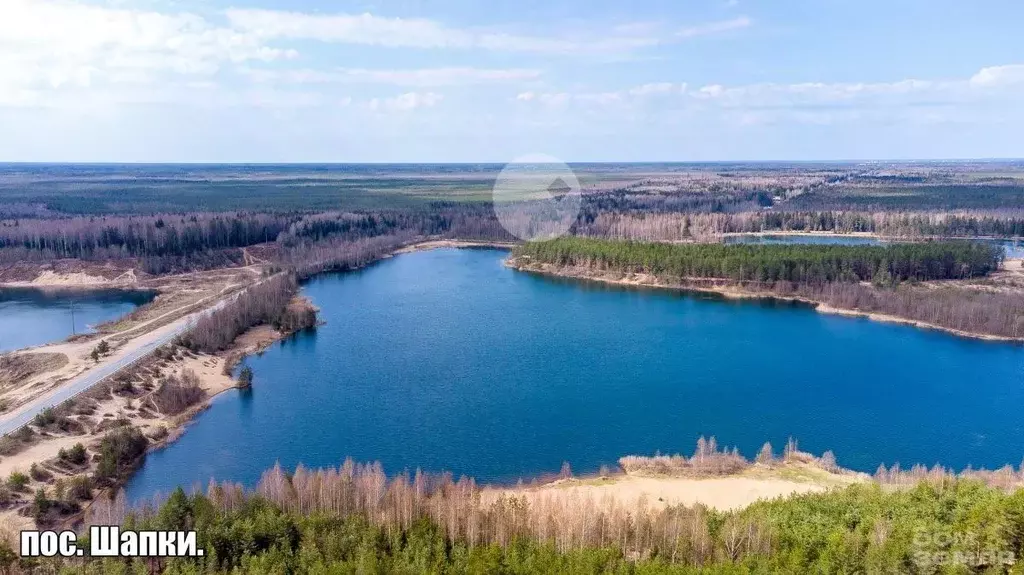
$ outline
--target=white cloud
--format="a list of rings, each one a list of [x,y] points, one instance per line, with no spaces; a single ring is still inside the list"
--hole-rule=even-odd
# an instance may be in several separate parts
[[[653,82],[613,92],[522,92],[515,98],[526,105],[564,107],[571,102],[580,104],[569,110],[586,109],[595,113],[608,106],[615,106],[616,113],[627,110],[648,111],[652,118],[669,112],[721,117],[736,125],[796,123],[821,125],[856,122],[866,118],[881,122],[909,122],[920,124],[959,121],[972,116],[972,110],[984,110],[993,119],[1016,111],[1017,87],[1024,82],[1024,64],[984,68],[971,78],[935,80],[908,79],[891,82],[859,83],[833,83],[811,82],[786,84],[768,83],[729,86],[713,84],[690,88],[685,83]]]
[[[695,100],[712,103],[725,107],[793,107],[823,105],[839,105],[855,103],[885,103],[902,104],[913,103],[916,99],[950,98],[962,93],[966,82],[936,82],[911,79],[888,83],[833,83],[755,84],[730,87],[714,84],[687,91],[686,95]]]
[[[472,45],[473,37],[462,31],[448,28],[434,21],[422,19],[384,18],[367,13],[356,15],[341,14],[329,15],[258,9],[228,9],[225,14],[234,28],[256,34],[264,38],[280,38],[316,40],[324,42],[340,42],[391,47],[415,47],[426,48],[449,47],[468,47]]]
[[[4,0],[0,8],[0,92],[40,94],[40,90],[67,87],[94,87],[106,84],[125,84],[154,82],[166,74],[186,76],[209,76],[217,73],[223,64],[251,61],[269,61],[296,56],[295,51],[263,45],[256,36],[213,25],[200,16],[188,13],[165,13],[104,7],[70,0]]]
[[[381,99],[377,98],[371,99],[368,105],[370,109],[376,111],[380,110],[393,111],[411,111],[420,108],[427,108],[435,106],[442,101],[443,95],[431,92],[420,93],[418,92],[409,92],[394,97]]]
[[[81,103],[168,102],[171,93],[188,105],[197,101],[188,93],[190,82],[207,81],[206,91],[224,90],[226,101],[245,91],[230,74],[237,71],[260,83],[277,88],[314,84],[385,84],[420,88],[491,83],[531,82],[543,78],[541,69],[444,66],[416,69],[317,68],[283,69],[250,65],[298,58],[298,41],[335,42],[369,46],[423,49],[446,48],[626,58],[635,50],[673,41],[660,33],[661,27],[650,23],[618,25],[608,29],[575,30],[573,34],[548,37],[510,33],[502,30],[456,27],[424,18],[390,18],[369,14],[321,14],[259,9],[229,9],[221,13],[149,8],[144,10],[137,6],[176,6],[174,2],[136,2],[119,0],[0,0],[0,106],[82,107]],[[271,98],[286,100],[287,90],[277,90]],[[615,100],[608,93],[594,98],[599,101]],[[706,26],[708,30],[723,27],[721,23]],[[312,100],[305,94],[301,102]]]
[[[683,38],[690,38],[718,34],[750,27],[754,22],[748,17],[742,16],[737,18],[725,21],[715,22],[684,28],[676,32],[676,36]]]
[[[982,87],[1004,86],[1024,83],[1024,65],[1006,65],[1002,66],[987,67],[982,69],[970,79],[971,86]]]
[[[614,91],[569,93],[565,92],[545,93],[538,93],[530,91],[520,93],[516,96],[516,100],[524,102],[536,102],[544,105],[555,106],[561,106],[573,101],[603,105],[618,104],[638,101],[652,96],[665,95],[678,95],[686,92],[687,85],[667,82],[645,84],[622,90]]]
[[[444,67],[440,68],[408,69],[367,69],[345,68],[324,71],[312,69],[290,70],[244,69],[243,73],[255,81],[268,83],[305,84],[330,83],[353,83],[386,84],[410,86],[434,86],[463,85],[525,81],[539,79],[543,73],[539,70],[527,69],[486,69],[466,67]]]
[[[658,83],[650,83],[635,87],[628,90],[629,95],[643,96],[658,94],[666,94],[678,90],[675,84],[667,82],[660,82]],[[682,86],[685,90],[685,85]]]
[[[377,16],[369,13],[357,14],[321,14],[259,9],[230,9],[224,13],[234,28],[267,40],[276,39],[306,40],[397,48],[427,48],[480,49],[496,51],[555,54],[606,54],[632,50],[659,44],[661,39],[620,26],[612,30],[597,30],[584,35],[560,37],[542,37],[487,30],[451,27],[434,20],[418,18],[393,18]]]

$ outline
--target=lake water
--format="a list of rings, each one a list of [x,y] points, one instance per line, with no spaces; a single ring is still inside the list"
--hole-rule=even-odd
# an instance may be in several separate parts
[[[155,296],[153,292],[114,290],[42,290],[27,288],[0,288],[0,352],[48,343],[62,340],[75,333],[89,333],[94,326],[117,318],[152,300]]]
[[[304,286],[328,324],[247,360],[256,374],[253,391],[223,393],[175,444],[152,454],[128,486],[131,500],[216,478],[251,483],[278,460],[284,467],[339,465],[347,455],[361,461],[381,460],[387,470],[448,470],[487,481],[512,481],[558,470],[564,460],[578,473],[592,472],[626,454],[691,453],[698,435],[712,435],[752,457],[766,439],[780,450],[790,434],[809,452],[835,451],[841,465],[872,472],[882,462],[988,466],[1020,463],[1024,452],[1024,347],[959,338],[939,332],[819,313],[805,306],[782,303],[737,302],[667,291],[629,289],[541,277],[504,268],[502,251],[445,249],[402,255],[352,274],[321,276]]]

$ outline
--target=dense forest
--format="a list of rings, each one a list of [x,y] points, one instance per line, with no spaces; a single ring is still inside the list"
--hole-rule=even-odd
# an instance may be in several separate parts
[[[694,574],[699,573],[1003,573],[1024,551],[1024,491],[992,488],[971,480],[941,478],[894,489],[870,482],[828,492],[760,502],[738,511],[719,512],[701,505],[625,508],[612,501],[568,496],[529,500],[517,496],[488,494],[468,479],[453,481],[450,475],[402,474],[388,480],[379,464],[361,465],[347,461],[341,469],[283,471],[278,467],[267,472],[253,492],[231,484],[211,484],[206,492],[189,495],[178,489],[158,508],[128,511],[121,496],[117,501],[99,500],[91,506],[87,522],[148,529],[195,530],[206,557],[191,559],[133,559],[65,560],[74,573],[123,573],[141,569],[170,573],[552,573]],[[59,560],[19,560],[11,550],[0,554],[3,567],[47,568]]]
[[[723,234],[737,233],[784,232],[830,232],[840,234],[869,233],[887,237],[992,237],[1017,238],[1024,237],[1024,214],[1019,210],[1007,210],[1000,212],[973,212],[957,213],[935,212],[853,212],[831,211],[766,211],[735,213],[655,213],[633,212],[585,212],[576,226],[576,234],[594,237],[653,241],[714,240]]]
[[[28,261],[41,262],[69,258],[91,261],[121,261],[137,265],[145,272],[156,274],[239,265],[247,262],[242,248],[260,245],[270,250],[270,255],[286,251],[288,261],[296,261],[300,252],[367,238],[433,236],[504,240],[509,238],[488,206],[434,203],[420,210],[379,210],[366,212],[278,213],[195,213],[184,215],[126,216],[98,216],[45,219],[20,219],[0,221],[0,265]]]
[[[323,260],[326,250],[358,240],[398,237],[407,242],[421,236],[507,241],[512,239],[486,205],[435,203],[424,209],[361,212],[285,213],[199,213],[184,215],[79,217],[54,219],[24,219],[0,221],[0,264],[75,258],[87,261],[124,261],[155,274],[246,264],[244,248],[258,246],[269,251],[269,258],[292,263],[305,259]],[[1024,235],[1024,216],[972,214],[857,213],[837,212],[756,212],[732,214],[706,213],[641,213],[591,212],[586,206],[575,226],[577,235],[647,241],[713,240],[722,234],[771,231],[864,232],[903,237],[942,236],[985,236],[1012,237]]]
[[[851,282],[872,281],[889,284],[913,280],[961,279],[984,276],[998,268],[1002,257],[1001,248],[980,243],[963,241],[928,242],[879,246],[817,245],[746,245],[645,243],[576,238],[561,238],[552,241],[529,243],[516,248],[513,255],[559,266],[571,266],[670,276],[677,278],[707,278],[770,283],[785,281],[806,284],[817,284],[839,281]]]
[[[889,183],[869,185],[845,185],[819,188],[810,193],[804,194],[793,200],[793,208],[800,209],[882,210],[975,209],[1019,209],[1024,203],[1024,187],[1017,181],[1008,184],[996,185],[985,183],[934,183],[905,185],[897,187]]]
[[[7,221],[0,225],[0,253],[15,254],[39,254],[46,259],[75,258],[91,260],[178,256],[185,256],[206,251],[247,246],[272,241],[299,217],[288,215],[243,213],[227,214],[194,213],[187,215],[80,217],[56,219],[23,219]]]

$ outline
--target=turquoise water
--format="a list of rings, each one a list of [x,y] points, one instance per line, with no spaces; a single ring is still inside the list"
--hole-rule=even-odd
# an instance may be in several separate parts
[[[347,455],[362,461],[380,460],[387,470],[448,470],[487,481],[512,481],[558,470],[564,460],[578,473],[591,472],[625,454],[691,453],[698,435],[711,435],[751,456],[768,439],[780,450],[790,434],[812,453],[833,449],[842,465],[872,472],[881,463],[941,462],[955,467],[1017,465],[1024,455],[1024,347],[984,342],[903,326],[817,313],[807,307],[783,303],[736,302],[666,291],[639,290],[545,278],[504,268],[502,251],[446,249],[402,255],[353,274],[321,276],[304,286],[328,323],[247,360],[256,374],[252,392],[223,394],[172,446],[152,454],[128,487],[133,501],[179,485],[206,484],[211,477],[253,484],[277,460],[285,467],[339,465]]]
[[[94,326],[117,318],[152,300],[155,296],[153,292],[113,290],[69,290],[49,291],[27,288],[0,288],[0,352],[48,343],[62,340],[75,333],[89,333]]]

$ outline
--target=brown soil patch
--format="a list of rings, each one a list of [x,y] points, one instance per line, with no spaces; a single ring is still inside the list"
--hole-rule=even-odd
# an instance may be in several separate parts
[[[10,353],[0,355],[0,390],[19,385],[27,379],[37,375],[59,369],[67,365],[69,361],[67,355],[60,353],[51,353],[41,352],[39,353]]]

